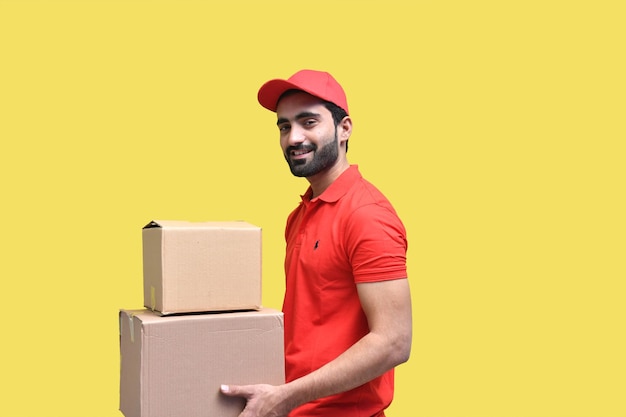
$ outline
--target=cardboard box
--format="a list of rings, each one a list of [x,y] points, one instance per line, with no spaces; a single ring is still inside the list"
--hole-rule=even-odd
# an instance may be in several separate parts
[[[261,308],[262,245],[261,228],[242,221],[226,222],[194,222],[157,220],[149,223],[142,229],[143,251],[143,272],[144,306],[164,315],[178,313],[242,310],[257,310]]]
[[[120,341],[121,363],[120,392],[120,411],[127,417],[237,417],[246,403],[243,399],[223,396],[219,391],[220,384],[253,384],[257,383],[280,384],[284,382],[283,327],[283,313],[270,309],[262,309],[257,311],[161,316],[149,310],[120,310]]]

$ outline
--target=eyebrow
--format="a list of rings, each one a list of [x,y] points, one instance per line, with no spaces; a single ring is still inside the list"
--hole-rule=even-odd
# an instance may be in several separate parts
[[[318,113],[311,112],[307,111],[299,113],[295,116],[295,120],[306,118],[314,117],[318,117],[322,116]],[[286,118],[278,118],[277,122],[277,126],[283,123],[287,123],[290,121]]]

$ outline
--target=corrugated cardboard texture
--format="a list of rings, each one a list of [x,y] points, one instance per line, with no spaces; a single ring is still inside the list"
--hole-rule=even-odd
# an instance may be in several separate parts
[[[262,243],[261,228],[245,222],[195,222],[157,220],[150,223],[142,230],[143,246],[144,296],[144,306],[162,314],[257,309],[261,308]]]
[[[235,417],[239,415],[244,405],[243,399],[224,397],[219,391],[220,384],[250,384],[259,383],[280,384],[284,382],[283,325],[283,313],[270,309],[255,311],[171,316],[161,316],[148,310],[120,310],[120,341],[121,363],[120,390],[120,409],[126,417]]]

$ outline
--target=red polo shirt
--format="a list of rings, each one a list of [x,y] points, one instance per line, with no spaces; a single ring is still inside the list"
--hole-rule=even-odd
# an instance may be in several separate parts
[[[287,243],[285,263],[286,289],[283,307],[285,324],[286,380],[290,381],[314,371],[335,358],[368,333],[369,329],[355,285],[361,283],[407,278],[406,263],[407,240],[405,228],[389,201],[370,183],[362,177],[356,165],[352,165],[319,196],[311,200],[312,190],[308,189],[299,205],[288,217],[285,234]],[[325,398],[303,405],[292,412],[289,417],[368,417],[380,415],[391,402],[393,395],[393,369],[385,374],[360,387],[344,393]]]

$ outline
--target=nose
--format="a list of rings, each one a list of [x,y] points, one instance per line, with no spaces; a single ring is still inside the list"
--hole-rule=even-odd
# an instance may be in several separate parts
[[[287,145],[290,146],[295,146],[300,144],[304,142],[306,137],[305,138],[304,130],[300,128],[297,126],[292,126],[287,136]]]

